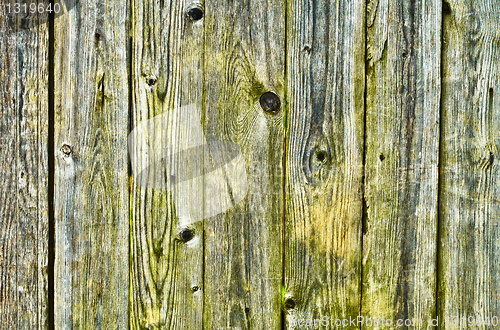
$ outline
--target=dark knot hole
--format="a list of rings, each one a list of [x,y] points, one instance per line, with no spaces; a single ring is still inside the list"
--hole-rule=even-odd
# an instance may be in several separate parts
[[[287,298],[284,303],[284,307],[287,309],[291,309],[295,308],[296,304],[294,300],[291,298]]]
[[[184,242],[187,242],[191,240],[194,236],[194,234],[192,230],[188,228],[184,228],[186,229],[182,229],[179,234],[180,239]]]
[[[319,162],[325,162],[327,158],[327,153],[325,151],[321,151],[317,153],[316,157]]]
[[[203,11],[199,8],[198,8],[194,7],[196,8],[191,8],[187,13],[188,17],[193,21],[196,21],[201,19],[202,17],[203,19]]]

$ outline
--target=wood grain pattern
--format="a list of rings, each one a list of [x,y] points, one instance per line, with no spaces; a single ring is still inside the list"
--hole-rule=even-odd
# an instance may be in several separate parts
[[[202,329],[203,293],[203,223],[184,218],[180,210],[186,207],[177,197],[177,192],[173,190],[143,185],[133,180],[131,202],[131,307],[130,325],[134,329]],[[202,120],[184,112],[202,110],[203,46],[203,19],[193,22],[187,14],[191,9],[201,7],[201,3],[197,1],[170,1],[138,1],[133,3],[132,49],[132,82],[133,86],[132,129],[147,120],[156,120],[160,115],[174,117],[187,115],[192,126],[184,126],[182,120],[173,119],[167,123],[161,123],[166,135],[175,137],[175,150],[185,151],[190,142],[189,135],[193,133],[199,136],[203,132],[190,132]],[[177,157],[155,160],[173,175],[182,170],[193,173],[203,167],[203,159],[192,153],[192,159],[184,163]],[[193,237],[185,243],[181,240],[180,233],[184,230],[191,230]],[[203,190],[203,184],[196,182],[189,186],[192,194]],[[157,148],[165,148],[163,141],[156,140]],[[160,179],[151,177],[149,183]],[[166,168],[170,163],[174,163],[171,169]],[[154,176],[156,171],[151,171],[150,176]],[[189,183],[181,182],[184,188]],[[157,130],[155,134],[163,135]]]
[[[101,328],[106,329],[128,329],[129,247],[129,189],[127,140],[129,119],[128,96],[127,56],[128,6],[115,1],[80,1],[72,10],[55,20],[55,116],[54,121],[55,177],[54,197],[55,225],[55,329]]]
[[[2,312],[0,318],[0,324],[4,329],[13,324],[17,325],[18,309],[20,309],[17,290],[17,274],[16,270],[17,261],[18,211],[18,206],[17,202],[18,190],[17,156],[19,152],[19,112],[19,106],[17,102],[17,82],[18,64],[16,56],[17,50],[16,30],[4,18],[1,23],[2,38],[0,39],[1,55],[0,77],[2,81],[0,99],[2,112],[0,118],[1,137],[0,162],[1,179],[0,230],[1,235],[0,264],[0,304]]]
[[[386,328],[397,328],[397,320],[423,320],[412,324],[412,328],[429,328],[429,322],[436,312],[437,201],[438,183],[440,86],[440,60],[441,2],[422,0],[418,1],[371,1],[368,6],[367,23],[367,55],[366,132],[366,200],[367,216],[364,230],[362,316],[393,320],[393,325]]]
[[[49,67],[49,26],[45,24],[19,29],[20,20],[0,17],[0,329],[300,329],[308,327],[307,320],[329,320],[327,328],[341,328],[330,320],[372,317],[372,323],[356,324],[356,328],[372,328],[374,318],[394,321],[383,328],[399,328],[398,320],[413,322],[405,328],[430,329],[436,316],[441,329],[492,329],[500,316],[500,233],[500,169],[498,165],[500,114],[500,11],[499,0],[337,0],[185,0],[105,1],[85,0],[55,20],[54,67]],[[54,187],[55,230],[54,310],[48,306],[49,246],[49,145],[55,144]],[[49,140],[50,70],[54,70],[54,142]],[[159,124],[137,144],[128,134],[155,118]],[[260,97],[270,90],[281,100],[275,111],[265,111]],[[137,176],[134,152],[151,167]]]
[[[303,328],[306,319],[357,317],[360,309],[360,300],[362,205],[364,86],[364,29],[365,1],[297,1],[288,3],[287,87],[289,104],[287,108],[286,196],[285,254],[285,289],[286,328]]]
[[[499,2],[494,0],[472,1],[453,0],[445,3],[443,41],[443,76],[441,162],[440,224],[439,273],[440,323],[443,329],[492,329],[491,318],[500,315],[499,247],[500,191],[500,172],[498,164],[499,151],[500,103],[498,96],[500,89],[499,71],[500,67],[500,31],[498,27],[500,15]]]
[[[48,130],[48,30],[47,23],[18,32],[18,53],[22,64],[18,69],[18,91],[21,96],[19,100],[19,148],[17,172],[18,183],[19,231],[18,237],[17,272],[18,279],[17,288],[21,310],[18,308],[18,329],[46,329],[48,313],[47,299],[48,281],[48,195],[48,160],[47,156]]]
[[[283,126],[284,84],[284,53],[285,1],[254,0],[239,2],[224,0],[205,0],[205,74],[204,123],[207,139],[232,141],[238,145],[245,163],[246,179],[242,176],[233,181],[226,179],[229,185],[233,184],[229,193],[236,197],[236,190],[247,190],[245,198],[226,212],[205,220],[205,255],[204,283],[205,290],[204,329],[279,329],[281,322],[282,238],[283,197],[282,191],[283,179],[282,161],[284,130]],[[264,112],[260,104],[260,96],[267,91],[274,92],[280,99],[281,106],[273,112]],[[228,170],[225,175],[231,176]]]
[[[2,112],[0,122],[0,176],[2,180],[0,187],[0,306],[0,329],[45,329],[47,325],[47,232],[48,228],[47,197],[47,137],[48,117],[47,52],[48,33],[46,25],[23,29],[19,28],[20,20],[6,18],[2,13],[0,28],[2,36],[0,40],[0,108]]]

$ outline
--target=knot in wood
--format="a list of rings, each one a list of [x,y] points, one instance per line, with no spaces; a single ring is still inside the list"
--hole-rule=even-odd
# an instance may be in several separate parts
[[[295,308],[296,304],[294,300],[291,298],[287,298],[284,302],[284,307],[287,309],[291,309]]]
[[[182,241],[186,243],[187,242],[191,240],[194,236],[194,232],[191,229],[187,228],[183,228],[179,233],[179,237]]]
[[[303,158],[303,167],[305,176],[310,184],[316,186],[322,185],[328,177],[333,167],[333,160],[335,157],[332,153],[332,148],[330,148],[328,140],[323,136],[318,136],[312,138],[308,145]]]
[[[72,151],[71,147],[67,144],[63,144],[61,148],[60,149],[63,154],[65,157],[69,157],[71,155]]]
[[[187,13],[188,18],[192,21],[197,21],[203,18],[203,12],[200,8],[196,7],[189,9]]]
[[[156,82],[157,80],[156,76],[152,75],[148,75],[146,78],[146,81],[149,86],[153,86]]]
[[[316,153],[316,158],[319,163],[325,163],[327,161],[328,155],[326,151],[321,150]]]
[[[260,98],[260,104],[262,109],[266,112],[273,114],[275,114],[280,110],[281,104],[279,97],[274,93],[272,92],[267,92],[263,94],[262,94]]]

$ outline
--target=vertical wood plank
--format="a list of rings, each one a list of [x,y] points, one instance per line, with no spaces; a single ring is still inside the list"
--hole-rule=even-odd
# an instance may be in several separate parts
[[[244,173],[237,175],[226,167],[225,176],[217,183],[228,186],[228,193],[234,201],[226,212],[205,220],[205,257],[204,284],[205,290],[204,329],[279,329],[281,322],[282,237],[283,197],[282,191],[283,179],[282,165],[284,130],[283,123],[284,105],[285,1],[252,0],[236,2],[224,0],[205,0],[205,31],[206,35],[204,121],[207,139],[232,141],[238,145],[244,162],[238,165],[244,167]],[[211,208],[214,198],[208,195],[204,205]],[[262,102],[266,111],[262,109],[260,97],[267,92],[275,93],[263,96]]]
[[[364,230],[362,314],[366,317],[389,319],[394,323],[388,328],[398,328],[398,320],[422,320],[412,324],[412,328],[429,328],[429,319],[435,315],[436,307],[437,203],[438,179],[439,137],[441,26],[441,2],[421,0],[417,1],[372,1],[368,4],[367,19],[367,53],[366,144],[366,202],[367,216]]]
[[[79,1],[71,11],[55,20],[55,116],[54,121],[55,177],[54,197],[55,225],[55,298],[55,329],[83,328],[128,329],[129,265],[128,261],[129,241],[129,192],[127,143],[128,127],[128,91],[127,60],[128,4],[115,1]]]
[[[185,191],[195,195],[203,189],[203,185],[194,178],[173,184],[170,179],[183,173],[192,174],[203,169],[203,160],[192,146],[192,138],[200,136],[202,99],[203,55],[203,19],[198,19],[199,10],[204,4],[193,0],[174,1],[174,0],[134,1],[132,35],[133,42],[132,59],[132,84],[133,88],[132,127],[135,132],[148,122],[158,126],[138,134],[130,146],[131,154],[139,162],[131,164],[135,172],[142,162],[150,162],[144,182],[138,179],[137,173],[133,173],[131,204],[131,307],[130,325],[134,329],[202,329],[203,293],[203,223],[186,217],[185,211],[197,201],[182,200],[189,196],[177,196]],[[141,152],[140,141],[150,145],[151,154]],[[162,155],[162,149],[171,148],[172,155]],[[193,206],[202,209],[202,204]]]
[[[365,1],[335,1],[321,0],[317,1],[296,1],[288,3],[288,50],[287,54],[288,120],[286,166],[285,286],[284,306],[287,312],[286,327],[290,329],[301,328],[310,320],[327,317],[331,329],[331,319],[356,317],[360,311],[362,202],[364,95],[364,54],[365,50],[364,29]]]
[[[18,194],[18,185],[17,156],[19,152],[19,109],[17,89],[18,68],[17,53],[17,37],[15,28],[2,14],[1,28],[2,36],[0,40],[0,54],[1,58],[0,67],[1,90],[0,99],[1,105],[0,127],[1,131],[0,168],[1,181],[0,188],[0,210],[1,214],[0,239],[1,246],[0,251],[0,301],[2,313],[0,313],[0,324],[2,328],[8,328],[13,325],[17,326],[18,309],[20,309],[17,290],[17,282],[18,222],[19,213],[17,200]]]
[[[2,83],[0,94],[1,123],[0,176],[1,176],[0,235],[0,298],[1,304],[0,328],[11,329],[47,329],[47,234],[48,228],[47,197],[47,123],[48,117],[47,108],[48,102],[47,67],[48,33],[46,25],[38,25],[37,21],[30,27],[20,28],[21,20],[8,15],[3,7],[0,19],[0,27],[2,34],[0,41],[0,79]]]
[[[18,329],[46,329],[48,313],[47,299],[48,281],[48,161],[47,153],[48,131],[48,24],[39,24],[46,19],[45,14],[39,17],[40,23],[34,22],[32,27],[18,31],[18,56],[20,65],[18,69],[19,121],[19,148],[17,169],[19,220],[17,274],[18,278],[17,289],[19,295],[18,322]]]
[[[500,314],[500,278],[499,226],[500,214],[500,169],[498,165],[500,139],[498,134],[500,125],[500,82],[499,78],[500,62],[500,2],[493,0],[473,1],[453,0],[444,3],[443,58],[442,141],[440,211],[439,280],[439,310],[440,324],[443,329],[489,329],[497,325]]]

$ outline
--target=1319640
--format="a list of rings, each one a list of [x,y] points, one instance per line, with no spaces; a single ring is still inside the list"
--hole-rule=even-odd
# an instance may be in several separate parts
[[[21,15],[22,14],[36,14],[53,13],[57,14],[61,12],[61,7],[59,3],[44,3],[40,2],[40,3],[33,2],[29,4],[25,3],[15,2],[10,3],[2,4],[3,9],[3,13],[8,15],[17,14]]]

